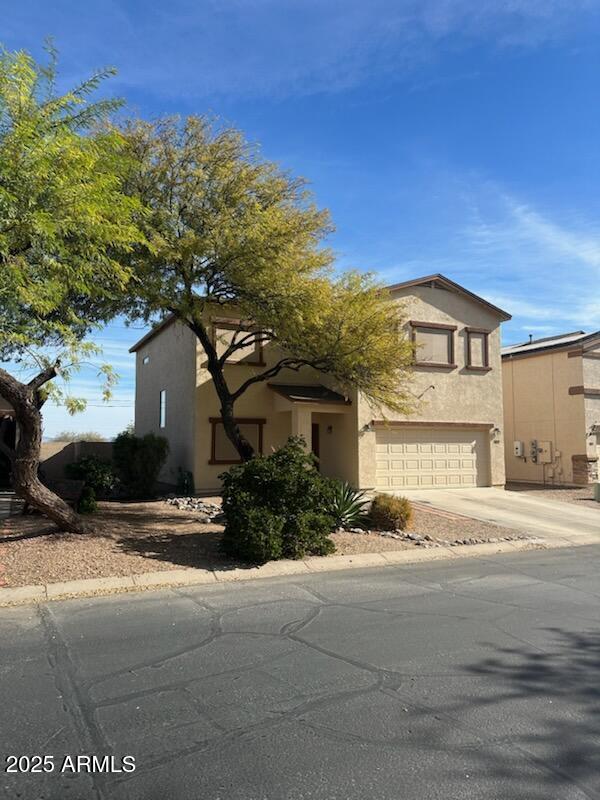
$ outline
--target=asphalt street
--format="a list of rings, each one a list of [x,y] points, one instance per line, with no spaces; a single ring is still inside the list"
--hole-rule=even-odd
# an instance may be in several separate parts
[[[570,800],[600,797],[600,547],[582,547],[477,558],[460,558],[427,564],[328,573],[72,601],[0,610],[1,797],[31,800],[105,799],[132,800],[449,800]],[[44,770],[33,756],[47,756]]]

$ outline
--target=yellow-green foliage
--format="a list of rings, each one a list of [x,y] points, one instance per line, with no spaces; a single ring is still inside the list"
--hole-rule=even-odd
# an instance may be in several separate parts
[[[412,517],[412,508],[410,503],[406,497],[397,497],[385,494],[377,494],[373,500],[369,514],[373,527],[380,530],[392,530],[399,529],[404,530],[410,522]]]
[[[130,192],[138,194],[149,212],[143,224],[151,247],[140,249],[135,260],[138,298],[135,314],[148,318],[157,311],[172,312],[191,325],[202,340],[206,305],[229,303],[257,331],[262,344],[275,344],[282,353],[279,369],[309,365],[332,376],[348,393],[358,389],[381,410],[408,411],[411,397],[406,389],[414,349],[401,330],[401,312],[371,275],[350,272],[340,275],[333,270],[334,254],[323,244],[333,228],[327,211],[318,209],[303,179],[295,178],[258,154],[235,129],[220,129],[204,117],[190,117],[182,122],[171,118],[157,123],[131,123],[125,130],[134,164],[130,177]],[[264,376],[255,373],[231,394],[234,400]]]
[[[0,359],[30,356],[36,347],[45,348],[33,357],[40,369],[47,363],[49,347],[62,350],[71,366],[94,350],[92,345],[79,349],[79,342],[94,324],[111,316],[121,299],[131,273],[125,261],[132,244],[143,240],[134,218],[140,214],[140,202],[123,191],[125,164],[124,140],[118,133],[99,128],[119,103],[111,100],[89,103],[89,97],[113,70],[101,71],[63,96],[56,93],[56,55],[52,49],[48,65],[38,64],[27,52],[0,51]],[[115,378],[108,367],[102,369],[108,387]],[[71,408],[76,411],[77,401],[71,399]]]

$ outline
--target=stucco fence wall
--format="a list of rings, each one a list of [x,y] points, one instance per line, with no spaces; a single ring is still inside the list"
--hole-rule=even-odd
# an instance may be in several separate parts
[[[113,442],[102,442],[84,441],[78,442],[58,441],[42,442],[41,449],[40,465],[44,478],[51,480],[59,480],[65,478],[65,466],[85,456],[94,456],[109,463],[112,459]]]

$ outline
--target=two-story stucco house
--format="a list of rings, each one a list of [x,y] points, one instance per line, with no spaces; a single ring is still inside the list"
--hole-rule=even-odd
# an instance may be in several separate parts
[[[598,459],[600,455],[600,331],[588,334],[577,331],[563,335],[533,340],[504,348],[502,352],[504,393],[506,466],[507,478],[512,481],[560,484],[586,484],[598,479]]]
[[[391,302],[403,304],[403,314],[417,350],[412,389],[416,410],[409,416],[377,414],[358,392],[344,397],[326,377],[309,369],[279,374],[276,381],[254,384],[236,403],[237,421],[257,452],[267,453],[285,443],[289,435],[301,435],[318,458],[322,474],[339,477],[360,488],[399,492],[411,488],[502,486],[505,481],[504,463],[500,326],[510,315],[440,274],[389,286]],[[171,453],[161,478],[175,484],[179,468],[192,471],[198,492],[219,489],[219,473],[238,460],[220,421],[218,399],[205,365],[204,351],[188,328],[169,317],[131,348],[136,354],[136,394],[135,427],[138,436],[152,431],[168,438]],[[263,370],[278,359],[276,352],[252,346],[225,369],[232,387],[239,385],[252,370]],[[222,343],[236,326],[235,313],[225,314],[221,306],[209,320],[216,342]]]

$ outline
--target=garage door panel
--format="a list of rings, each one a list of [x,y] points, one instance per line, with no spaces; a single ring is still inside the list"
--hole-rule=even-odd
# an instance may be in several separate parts
[[[487,432],[456,428],[384,429],[377,431],[376,458],[376,485],[378,489],[427,488],[455,487],[460,488],[489,484],[489,440]]]

